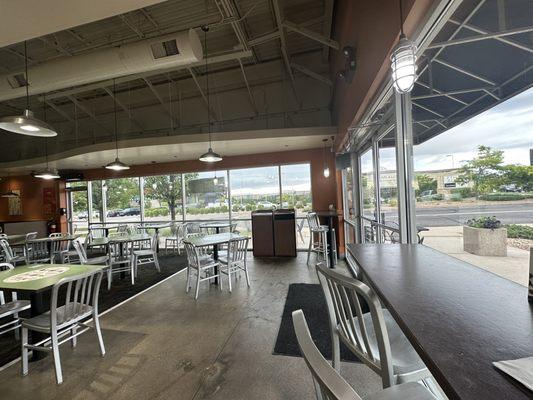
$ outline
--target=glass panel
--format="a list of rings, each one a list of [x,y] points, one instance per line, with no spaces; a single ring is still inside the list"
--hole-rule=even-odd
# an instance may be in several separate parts
[[[87,182],[73,182],[71,183],[67,183],[67,188],[85,188],[85,190],[79,191],[69,191],[67,196],[71,197],[68,204],[73,208],[68,212],[70,212],[72,231],[78,234],[85,235],[88,229],[88,201]]]
[[[91,222],[94,223],[103,222],[103,212],[102,189],[102,180],[97,180],[95,181],[91,181],[92,196],[91,200],[92,204],[92,211]]]
[[[285,165],[281,166],[281,179],[282,201],[282,208],[293,208],[296,210],[297,246],[298,249],[305,249],[308,247],[310,231],[305,218],[305,214],[312,210],[311,177],[310,164],[296,164],[294,165]]]
[[[374,172],[372,152],[370,149],[360,156],[361,168],[361,187],[363,207],[363,215],[371,219],[376,219],[375,210],[375,195]]]
[[[348,223],[346,223],[346,233],[345,242],[346,244],[355,243],[355,230],[354,226],[353,226]]]
[[[144,221],[183,221],[182,206],[182,178],[181,174],[170,174],[172,175],[150,176],[144,178],[144,192],[145,210]]]
[[[345,219],[354,222],[356,221],[355,194],[353,184],[353,172],[351,168],[347,168],[342,171],[343,175],[344,186],[345,212]]]
[[[185,174],[186,214],[185,218],[190,221],[193,220],[229,220],[229,214],[228,192],[227,181],[227,171],[210,171],[206,172],[189,173]]]
[[[106,220],[109,223],[124,222],[136,222],[140,221],[140,201],[139,178],[119,178],[106,180],[105,185],[107,211]]]
[[[397,173],[396,175],[395,129],[378,141],[379,161],[380,170],[379,174],[380,200],[381,223],[395,228],[399,228],[398,220]]]

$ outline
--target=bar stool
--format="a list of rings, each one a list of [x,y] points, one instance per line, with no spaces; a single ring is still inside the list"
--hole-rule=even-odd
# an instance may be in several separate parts
[[[313,212],[307,213],[307,219],[310,231],[310,239],[307,257],[307,264],[309,265],[310,256],[313,252],[317,254],[317,258],[323,257],[323,259],[329,268],[328,250],[327,235],[329,229],[325,226],[320,226],[317,214]]]

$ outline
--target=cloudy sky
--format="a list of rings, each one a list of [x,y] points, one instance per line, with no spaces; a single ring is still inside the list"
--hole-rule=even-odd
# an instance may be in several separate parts
[[[460,166],[464,161],[475,157],[477,145],[485,145],[504,151],[505,163],[512,163],[529,165],[529,149],[533,147],[533,88],[524,92],[447,131],[414,148],[414,158],[415,170],[432,170],[450,168]],[[382,154],[380,158],[382,169],[394,169],[394,161],[393,152]]]

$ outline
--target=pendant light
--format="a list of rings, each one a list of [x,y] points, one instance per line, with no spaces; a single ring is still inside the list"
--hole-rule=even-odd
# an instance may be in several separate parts
[[[400,94],[405,94],[411,91],[417,78],[416,73],[416,56],[417,48],[415,44],[406,38],[403,29],[403,14],[402,1],[399,0],[400,12],[400,28],[401,30],[400,39],[393,51],[391,55],[391,64],[393,85],[396,91]]]
[[[9,182],[8,185],[8,189],[7,191],[0,194],[0,197],[5,198],[16,198],[20,197],[20,195],[12,190],[11,187],[11,182]]]
[[[211,123],[210,119],[211,115],[209,85],[208,69],[207,48],[207,33],[210,28],[206,25],[202,26],[202,30],[204,33],[205,60],[206,87],[207,107],[208,134],[209,140],[209,147],[208,151],[200,156],[199,160],[203,162],[207,162],[209,163],[221,161],[222,157],[218,154],[212,150],[211,131]]]
[[[57,133],[52,126],[34,117],[33,113],[30,109],[29,87],[28,68],[27,43],[25,40],[24,45],[25,69],[26,104],[26,109],[24,110],[22,115],[14,116],[9,116],[0,118],[0,128],[15,133],[25,135],[41,137],[50,137],[57,136]]]
[[[328,139],[326,138],[327,139],[323,139],[324,146],[324,150],[323,154],[324,162],[323,176],[326,178],[329,178],[330,174],[330,170],[328,165],[326,155],[327,143]]]
[[[116,89],[116,79],[113,79],[113,90],[114,112],[114,125],[115,141],[116,157],[114,161],[106,165],[105,168],[116,171],[128,170],[130,167],[124,163],[119,160],[118,153],[118,133],[117,112]]]
[[[49,168],[48,155],[48,149],[47,144],[48,142],[48,138],[45,138],[45,150],[46,168],[33,174],[34,177],[46,180],[58,179],[60,177],[57,170]],[[44,95],[43,97],[43,118],[46,123],[46,100]]]

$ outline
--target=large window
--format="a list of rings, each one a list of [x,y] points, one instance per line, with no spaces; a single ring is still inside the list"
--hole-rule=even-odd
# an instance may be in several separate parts
[[[104,215],[102,191],[102,180],[89,181],[91,197],[90,195],[91,206],[87,212],[87,218],[91,223],[104,222]],[[90,216],[88,211],[92,209],[92,213]],[[81,214],[79,219],[82,219]]]
[[[227,171],[211,171],[209,172],[188,173],[184,175],[185,184],[186,206],[186,220],[229,220],[229,208],[227,178]]]
[[[379,199],[381,218],[381,223],[394,228],[398,228],[398,204],[397,181],[396,164],[395,141],[395,131],[394,129],[378,141],[379,169],[380,169],[378,177],[380,194]]]
[[[376,220],[375,209],[376,199],[375,194],[374,173],[374,169],[372,153],[372,148],[363,153],[360,158],[361,172],[361,189],[363,212],[364,217],[372,220]]]
[[[67,184],[68,196],[68,210],[69,228],[70,232],[75,233],[82,234],[87,231],[88,223],[88,203],[87,182],[73,182]]]
[[[106,195],[106,222],[133,222],[140,221],[141,217],[140,204],[139,178],[118,178],[116,179],[110,179],[105,181],[104,188]]]
[[[182,177],[181,173],[168,175],[152,176],[144,178],[144,219],[147,221],[181,221],[183,218],[183,206]]]

